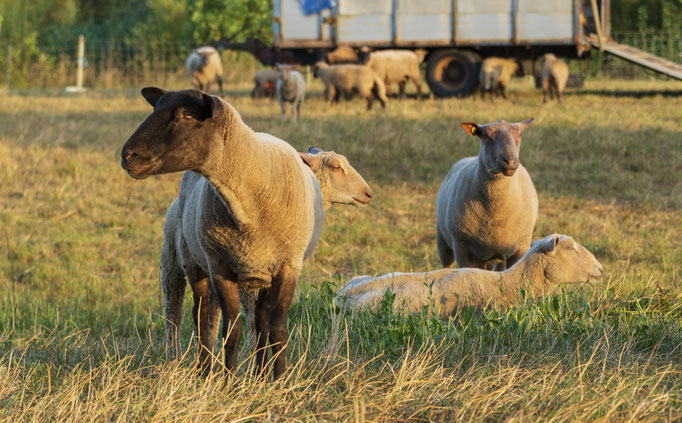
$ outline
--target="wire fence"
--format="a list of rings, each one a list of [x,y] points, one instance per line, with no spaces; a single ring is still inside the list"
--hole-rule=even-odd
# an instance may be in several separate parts
[[[160,42],[103,40],[86,40],[85,49],[86,66],[84,74],[86,87],[97,89],[112,89],[135,88],[146,85],[155,85],[175,89],[188,87],[189,81],[184,67],[185,59],[192,49],[191,44],[179,42],[165,43]],[[39,88],[60,88],[76,84],[77,40],[72,43],[67,45],[27,46],[0,45],[0,85],[8,89]],[[631,79],[654,78],[665,78],[649,70],[593,49],[588,59],[575,61],[570,68],[592,77]],[[616,33],[611,36],[620,43],[627,44],[678,63],[682,63],[682,39],[679,33]],[[225,71],[224,80],[229,84],[249,81],[260,65],[249,53],[236,51],[223,51],[221,55]]]

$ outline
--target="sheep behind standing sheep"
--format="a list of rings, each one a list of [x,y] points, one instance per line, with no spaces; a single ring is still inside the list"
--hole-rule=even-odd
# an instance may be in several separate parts
[[[283,65],[277,65],[278,77],[276,84],[276,95],[281,108],[281,119],[285,120],[285,103],[288,102],[292,103],[292,120],[295,122],[300,116],[300,108],[305,98],[305,82],[300,72],[297,70],[298,66]]]
[[[567,83],[569,75],[569,70],[567,65],[563,60],[558,59],[554,54],[548,53],[543,56],[544,60],[542,68],[542,78],[543,102],[547,102],[547,93],[552,100],[555,92],[559,103],[562,103],[563,92]]]
[[[233,107],[219,98],[194,90],[170,92],[151,87],[141,91],[154,110],[123,146],[121,165],[133,178],[140,179],[157,174],[184,171],[179,194],[168,213],[169,228],[183,228],[165,233],[162,255],[162,277],[175,279],[161,281],[164,287],[183,287],[165,293],[166,308],[181,309],[171,303],[181,304],[184,297],[184,277],[188,277],[195,299],[194,315],[199,329],[200,362],[210,369],[213,335],[217,329],[217,307],[207,307],[210,289],[214,291],[223,316],[222,334],[225,341],[225,366],[228,371],[236,370],[238,348],[241,335],[241,322],[239,318],[239,289],[261,289],[255,311],[258,336],[257,366],[261,369],[265,364],[266,346],[271,346],[275,378],[282,374],[286,366],[287,314],[306,252],[319,234],[321,222],[314,212],[323,208],[321,194],[313,173],[289,144],[268,134],[255,133],[246,125]],[[177,346],[177,327],[170,335]],[[191,262],[181,262],[182,257],[191,257]]]
[[[329,66],[323,62],[316,63],[316,75],[318,75],[325,85],[328,99],[331,103],[338,103],[339,99],[341,95],[349,95],[356,92],[367,100],[367,110],[371,109],[374,98],[378,99],[382,107],[385,108],[387,101],[384,83],[369,66],[348,64]]]
[[[481,99],[484,100],[484,94],[487,90],[490,94],[490,98],[492,101],[494,93],[501,94],[507,100],[507,86],[511,78],[519,69],[519,65],[515,60],[496,57],[489,57],[484,60],[481,67],[479,78],[481,86]]]
[[[254,98],[267,96],[272,99],[275,95],[275,89],[278,78],[278,74],[277,70],[267,69],[258,71],[254,76],[254,87],[251,93],[251,97]]]
[[[367,61],[365,65],[370,67],[379,77],[385,84],[387,93],[390,94],[390,85],[395,83],[399,84],[399,94],[402,99],[405,95],[405,86],[408,79],[413,82],[417,90],[419,100],[422,97],[420,63],[421,64],[427,52],[424,50],[420,49],[415,51],[405,50],[383,50],[370,53]]]
[[[434,306],[442,318],[453,315],[462,306],[470,305],[480,308],[490,305],[508,305],[519,299],[519,293],[521,288],[531,288],[526,292],[533,298],[547,293],[560,284],[589,282],[599,280],[603,275],[603,267],[591,253],[569,236],[555,234],[534,242],[528,252],[513,266],[502,272],[490,271],[479,269],[442,269],[430,272],[414,273],[391,273],[377,277],[362,276],[354,278],[343,286],[336,297],[336,304],[355,309],[368,308],[376,309],[384,298],[387,288],[396,295],[393,302],[394,310],[402,310],[408,313],[419,312],[424,307]]]
[[[522,133],[533,122],[532,118],[526,121],[512,124],[503,121],[482,125],[470,122],[460,124],[466,133],[480,138],[479,156],[461,159],[452,166],[438,192],[436,206],[437,219],[436,238],[439,257],[443,267],[450,267],[456,259],[458,267],[490,268],[494,264],[496,270],[503,270],[520,259],[530,246],[538,210],[537,192],[527,171],[520,163],[519,154]]]
[[[210,86],[213,81],[217,81],[220,90],[221,96],[224,94],[222,82],[223,68],[219,53],[214,47],[208,46],[204,46],[193,51],[188,57],[186,61],[186,68],[194,87],[205,92],[210,93]]]
[[[358,63],[358,56],[355,50],[351,47],[347,45],[339,45],[336,49],[326,54],[326,61],[330,64],[339,64]]]

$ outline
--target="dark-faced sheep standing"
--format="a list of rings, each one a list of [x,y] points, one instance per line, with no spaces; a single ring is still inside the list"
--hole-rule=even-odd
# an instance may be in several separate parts
[[[194,87],[205,92],[210,93],[210,86],[213,81],[217,82],[220,90],[221,96],[224,94],[222,80],[223,72],[223,68],[220,56],[218,52],[214,47],[208,46],[204,46],[193,51],[188,57],[186,61],[186,68]]]
[[[174,278],[174,282],[162,281],[162,286],[183,287],[163,294],[167,303],[176,302],[181,306],[184,296],[184,277],[188,279],[195,296],[194,315],[200,331],[199,347],[201,362],[210,368],[212,354],[211,335],[216,329],[219,314],[216,308],[201,306],[209,301],[209,291],[213,289],[223,316],[222,334],[225,341],[225,366],[228,371],[236,370],[238,348],[242,330],[239,315],[239,288],[260,289],[255,312],[258,336],[257,367],[262,368],[266,362],[266,346],[272,348],[274,377],[281,375],[286,368],[287,315],[306,251],[316,245],[323,221],[316,218],[316,210],[323,210],[322,196],[315,176],[293,147],[274,136],[252,132],[233,107],[217,97],[194,90],[170,92],[149,86],[141,92],[154,109],[123,147],[121,164],[131,177],[139,179],[158,174],[185,171],[178,196],[167,214],[168,227],[182,226],[182,240],[177,237],[178,231],[166,232],[161,262],[163,278]],[[182,262],[181,257],[191,257],[191,262]]]

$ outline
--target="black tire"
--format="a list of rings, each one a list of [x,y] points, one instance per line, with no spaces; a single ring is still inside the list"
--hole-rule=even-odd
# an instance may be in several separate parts
[[[475,52],[449,49],[447,50],[439,50],[429,55],[427,64],[426,77],[427,82],[432,93],[439,97],[465,96],[473,93],[478,84],[481,61],[480,57]]]

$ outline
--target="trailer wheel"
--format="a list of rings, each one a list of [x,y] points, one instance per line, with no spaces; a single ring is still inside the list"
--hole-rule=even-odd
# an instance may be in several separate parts
[[[427,82],[432,93],[439,97],[462,96],[472,93],[475,89],[478,83],[481,60],[477,54],[470,51],[454,50],[438,50],[429,56],[427,64],[426,76]]]

